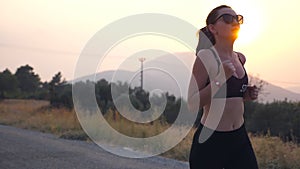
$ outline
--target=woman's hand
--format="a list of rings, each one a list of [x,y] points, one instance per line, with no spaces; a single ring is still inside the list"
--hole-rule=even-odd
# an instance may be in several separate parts
[[[244,95],[244,100],[256,100],[258,98],[258,94],[259,90],[257,86],[256,88],[255,84],[254,86],[248,86]]]
[[[225,74],[225,76],[224,78],[224,74],[220,72],[215,78],[215,81],[221,84],[218,86],[220,86],[224,83],[234,74],[236,70],[233,64],[230,60],[226,60],[222,62],[222,66]]]
[[[230,78],[236,71],[236,70],[233,64],[230,60],[226,60],[222,62],[223,68],[226,76],[226,80]]]

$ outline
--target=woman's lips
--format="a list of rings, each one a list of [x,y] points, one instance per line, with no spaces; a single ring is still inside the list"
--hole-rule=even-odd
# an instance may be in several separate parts
[[[235,28],[233,28],[232,31],[239,31],[241,29],[237,27]]]

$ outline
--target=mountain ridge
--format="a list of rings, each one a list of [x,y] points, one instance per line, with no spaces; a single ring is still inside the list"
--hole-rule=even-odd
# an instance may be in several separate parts
[[[188,52],[180,52],[173,54],[169,54],[160,56],[154,59],[150,59],[143,64],[143,88],[151,93],[151,91],[156,92],[158,91],[163,92],[168,92],[175,95],[176,97],[181,96],[186,100],[189,83],[191,77],[193,64],[195,59],[195,54]],[[137,87],[141,85],[140,78],[141,80],[139,67],[137,70],[131,71],[126,70],[131,63],[132,67],[132,62],[126,66],[125,61],[123,66],[122,64],[121,67],[126,69],[118,70],[112,70],[95,73],[97,74],[95,75],[86,76],[73,81],[75,82],[80,79],[84,81],[87,80],[93,81],[96,80],[105,79],[110,82],[126,82],[132,87]],[[260,84],[260,82],[263,82],[263,89],[260,94],[258,100],[260,102],[272,102],[278,100],[300,101],[300,94],[296,93],[284,88],[274,85],[262,79],[249,75],[250,84]],[[138,58],[132,59],[132,60],[136,60],[139,65]]]
[[[123,70],[118,70],[117,72],[113,70],[107,70],[109,71],[104,71],[96,74],[96,76],[87,76],[81,78],[74,81],[75,82],[80,81],[84,81],[88,80],[93,81],[94,77],[96,81],[103,79],[107,80],[108,82],[123,83],[127,82],[132,88],[140,86],[140,82],[139,73],[131,71]],[[283,101],[283,100],[299,102],[300,100],[300,94],[297,93],[276,85],[275,85],[263,80],[265,83],[259,96],[258,101],[263,103],[277,101]],[[148,91],[151,90],[155,90],[155,86],[160,88],[159,90],[163,92],[167,92],[177,97],[180,96],[179,90],[180,91],[179,87],[175,85],[171,85],[170,79],[164,83],[160,78],[168,78],[166,77],[161,77],[158,73],[152,72],[153,73],[145,71],[144,74],[144,89]],[[187,86],[184,86],[185,90],[181,89],[182,92],[187,92]],[[155,85],[154,81],[158,82]],[[133,74],[136,76],[132,78]],[[129,78],[132,81],[128,81]]]

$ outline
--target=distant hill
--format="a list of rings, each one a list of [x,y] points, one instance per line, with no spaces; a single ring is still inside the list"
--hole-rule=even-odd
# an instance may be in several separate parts
[[[300,94],[291,91],[275,85],[269,83],[265,85],[264,90],[260,96],[259,97],[259,101],[266,102],[273,102],[275,100],[283,100],[287,99],[289,101],[300,101]]]
[[[262,102],[272,102],[275,100],[284,100],[286,99],[290,101],[300,101],[300,94],[296,93],[275,85],[268,83],[263,87],[263,90],[259,97],[259,101]],[[150,89],[156,86],[162,90],[163,91],[167,91],[172,94],[176,96],[180,96],[180,92],[175,82],[167,77],[162,77],[159,73],[151,72],[145,72],[144,75],[144,82],[145,88],[146,90],[150,88]],[[134,72],[126,71],[118,71],[119,76],[118,77],[117,81],[121,81],[123,82],[127,81],[126,77],[129,77],[134,74]],[[97,79],[101,79],[103,78],[107,79],[111,79],[112,75],[113,75],[114,71],[108,71],[97,74]],[[136,77],[130,84],[132,85],[130,86],[140,86],[139,77]],[[165,78],[162,82],[161,78]],[[188,88],[184,85],[184,89]],[[183,90],[184,93],[188,90]]]
[[[175,95],[177,97],[181,96],[185,98],[187,91],[190,78],[191,71],[195,56],[191,53],[176,53],[176,55],[167,55],[161,56],[144,63],[144,89],[148,91],[159,92],[168,92]],[[264,85],[262,93],[259,97],[259,102],[272,102],[275,100],[283,100],[300,101],[300,94],[293,92],[275,85],[271,84],[267,82],[266,85]],[[101,72],[96,74],[96,80],[105,79],[110,82],[125,82],[129,83],[131,87],[140,86],[140,70],[133,71],[121,70],[115,71],[114,70]],[[82,80],[84,81],[88,79],[93,81],[94,75],[90,76],[86,76],[74,81]],[[139,64],[138,60],[136,64]]]
[[[287,87],[286,89],[296,93],[300,94],[300,86],[295,86],[291,87]]]

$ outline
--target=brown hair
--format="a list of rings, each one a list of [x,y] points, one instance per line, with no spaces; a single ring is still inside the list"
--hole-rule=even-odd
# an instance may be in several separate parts
[[[210,31],[207,26],[210,24],[214,24],[215,23],[217,18],[219,14],[218,11],[223,8],[231,8],[230,6],[224,5],[220,5],[212,10],[207,17],[206,22],[206,26],[202,28],[198,31],[198,35],[199,39],[198,44],[196,50],[196,54],[200,51],[198,50],[210,48],[212,46],[217,42],[215,42],[215,38],[214,36]]]

